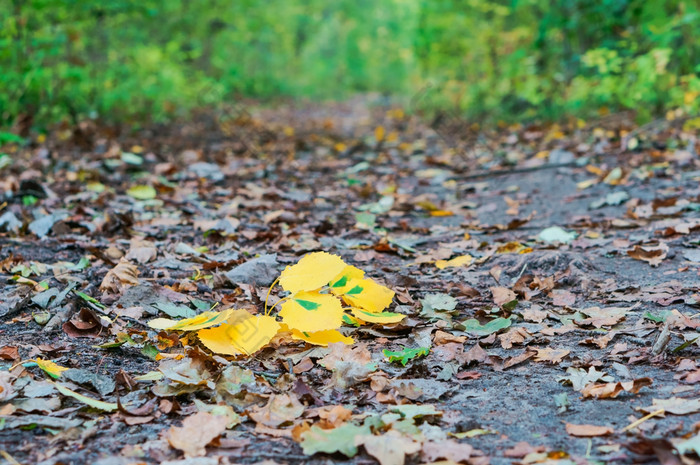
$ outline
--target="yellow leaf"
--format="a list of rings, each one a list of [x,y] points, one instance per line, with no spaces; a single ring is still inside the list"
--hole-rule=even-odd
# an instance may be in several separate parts
[[[74,398],[79,401],[84,403],[94,408],[110,412],[117,410],[119,404],[115,403],[110,403],[91,398],[78,393],[62,385],[55,382],[51,382],[56,388],[59,392],[63,394]]]
[[[235,310],[229,309],[220,312],[208,311],[194,317],[180,320],[174,320],[163,318],[157,318],[147,322],[151,328],[161,330],[169,330],[192,331],[211,327],[219,324],[227,320]]]
[[[385,128],[382,126],[377,126],[375,129],[375,138],[377,142],[380,142],[384,140],[385,132]]]
[[[50,360],[44,360],[40,358],[36,358],[34,361],[40,369],[41,369],[53,378],[59,378],[62,374],[62,372],[68,370],[68,368],[63,367]]]
[[[352,280],[364,278],[365,272],[353,266],[347,265],[343,271],[330,282],[329,286],[332,293],[336,295],[340,295],[350,289],[349,284]]]
[[[431,216],[439,217],[452,216],[455,214],[451,211],[445,210],[433,210],[429,212]]]
[[[296,265],[287,266],[282,272],[279,279],[280,284],[283,289],[294,294],[301,291],[311,291],[319,289],[328,283],[342,272],[346,265],[340,257],[324,252],[316,252],[305,255]]]
[[[407,316],[402,314],[389,312],[383,312],[377,313],[371,312],[358,308],[352,308],[351,310],[353,315],[357,318],[365,322],[374,323],[386,324],[397,323],[403,320]]]
[[[297,340],[302,340],[314,345],[327,346],[332,343],[343,343],[350,346],[354,342],[353,338],[345,336],[337,330],[331,330],[319,331],[310,333],[293,330],[292,335],[292,339]]]
[[[355,279],[350,282],[349,288],[343,295],[343,299],[349,304],[355,307],[359,307],[365,310],[375,313],[380,312],[390,305],[395,294],[392,290],[384,286],[378,284],[370,279]]]
[[[249,355],[256,352],[269,343],[272,338],[276,335],[280,328],[280,324],[276,321],[274,317],[261,315],[246,320],[228,327],[227,333],[235,347],[244,353]]]
[[[461,256],[456,257],[450,260],[439,260],[435,262],[437,269],[443,269],[453,267],[467,266],[471,263],[473,259],[470,255],[466,254]]]
[[[299,292],[289,300],[283,303],[279,314],[282,318],[283,322],[289,326],[289,328],[307,332],[312,332],[335,329],[339,328],[342,324],[343,311],[341,302],[338,298],[332,295],[315,292]]]
[[[241,355],[242,351],[238,350],[233,344],[227,332],[230,326],[230,325],[225,324],[214,328],[203,329],[198,332],[197,335],[202,344],[214,353],[229,355]]]
[[[280,324],[271,316],[254,316],[249,314],[250,318],[237,318],[236,323],[227,323],[215,328],[203,329],[198,332],[199,339],[209,349],[216,353],[230,355],[251,354],[256,352],[269,343],[271,339],[275,336],[280,328]]]

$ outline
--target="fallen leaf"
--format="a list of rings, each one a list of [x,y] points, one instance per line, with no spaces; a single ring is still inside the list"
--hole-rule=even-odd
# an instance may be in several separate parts
[[[570,350],[564,349],[543,348],[545,349],[534,348],[538,352],[535,356],[534,360],[540,362],[548,362],[556,364],[561,362],[570,352]]]
[[[449,260],[437,260],[435,263],[436,267],[441,270],[447,268],[468,266],[472,263],[473,257],[467,254],[453,258]]]
[[[356,455],[358,451],[358,447],[355,439],[369,433],[369,428],[357,426],[351,423],[345,423],[337,428],[328,430],[323,429],[317,426],[313,426],[307,431],[301,432],[301,446],[305,455],[312,455],[319,452],[331,454],[338,452],[343,454],[348,457],[352,457]]]
[[[324,252],[314,252],[306,255],[295,264],[287,267],[283,270],[280,276],[279,281],[283,289],[294,294],[303,291],[314,291],[328,284],[344,271],[347,266],[340,257]],[[332,328],[322,328],[325,329],[334,329]]]
[[[138,276],[139,272],[137,267],[122,259],[115,267],[108,271],[100,286],[100,290],[107,291],[114,293],[119,293],[126,287],[137,285],[139,284]]]
[[[611,434],[614,432],[614,429],[610,427],[584,424],[582,425],[569,423],[565,423],[566,427],[566,431],[569,435],[579,437],[590,437],[603,436]]]
[[[288,300],[283,303],[279,314],[284,322],[289,328],[298,330],[302,332],[313,332],[337,329],[342,325],[343,311],[342,305],[339,299],[333,295],[302,291],[296,294]]]
[[[94,408],[110,412],[117,410],[118,406],[116,403],[105,402],[88,397],[78,393],[58,383],[51,382],[58,391],[63,394],[71,397]]]
[[[55,379],[61,377],[61,374],[68,369],[59,365],[52,361],[48,360],[44,360],[40,358],[36,358],[34,361],[37,365],[40,368],[50,376]]]
[[[394,430],[390,431],[380,436],[370,435],[356,436],[356,444],[362,444],[369,455],[375,457],[381,465],[403,465],[405,460],[405,456],[418,452],[421,448],[421,444],[413,439],[409,438]]]
[[[673,397],[666,399],[653,399],[652,406],[639,408],[637,409],[650,413],[662,409],[667,413],[678,415],[685,415],[700,412],[700,399],[696,398],[684,398]]]
[[[581,391],[584,398],[590,397],[601,398],[613,398],[618,396],[622,392],[629,392],[635,394],[642,388],[646,386],[650,386],[653,381],[649,378],[640,378],[632,381],[625,382],[609,383],[600,384],[596,383],[590,384],[584,387]]]
[[[224,432],[229,420],[224,416],[213,415],[209,413],[201,411],[186,418],[183,422],[181,427],[172,426],[165,435],[168,442],[173,448],[180,450],[184,453],[185,457],[194,457],[206,455],[205,447]]]
[[[505,304],[511,302],[517,298],[516,294],[511,290],[507,288],[503,287],[491,287],[490,290],[492,294],[494,303],[499,306],[503,306]]]
[[[286,394],[280,394],[276,395],[272,395],[266,405],[262,407],[254,407],[248,412],[248,416],[257,423],[270,427],[277,427],[291,422],[302,415],[304,411],[304,407],[294,395]]]
[[[380,312],[390,305],[395,294],[392,290],[369,279],[353,279],[348,284],[348,290],[342,294],[343,299],[350,305],[354,307],[358,307],[372,313],[376,313]]]
[[[645,261],[654,267],[658,266],[666,257],[669,250],[668,246],[662,242],[655,246],[642,246],[636,245],[633,249],[628,251],[627,254],[634,259]]]

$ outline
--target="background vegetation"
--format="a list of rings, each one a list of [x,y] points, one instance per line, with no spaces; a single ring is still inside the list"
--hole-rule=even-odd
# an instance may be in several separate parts
[[[162,120],[178,116],[193,108],[248,96],[258,98],[301,97],[341,99],[355,92],[379,92],[408,100],[420,93],[420,106],[455,108],[469,116],[490,119],[554,119],[569,115],[584,116],[632,108],[644,120],[673,108],[695,113],[700,103],[700,6],[695,0],[341,0],[271,0],[264,2],[245,0],[0,0],[0,126],[10,126],[19,116],[32,118],[38,125],[93,116],[108,121]]]

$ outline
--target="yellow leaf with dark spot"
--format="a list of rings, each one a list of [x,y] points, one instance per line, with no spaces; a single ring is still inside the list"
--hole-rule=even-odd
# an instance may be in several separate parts
[[[353,338],[345,336],[337,330],[331,330],[319,331],[310,333],[293,330],[292,334],[292,338],[296,340],[302,340],[314,345],[324,346],[328,346],[328,344],[340,342],[349,345],[354,342]]]
[[[384,286],[378,284],[370,279],[354,279],[349,284],[349,289],[343,293],[343,299],[349,304],[355,307],[359,307],[365,310],[375,313],[380,312],[390,305],[395,294],[392,290]]]
[[[315,292],[299,292],[290,299],[283,303],[279,315],[282,317],[282,321],[291,328],[304,332],[312,332],[335,329],[339,328],[342,324],[343,311],[341,302],[338,298],[332,295]]]
[[[364,278],[365,272],[354,266],[348,265],[343,271],[330,282],[329,286],[332,293],[336,295],[341,295],[350,289],[349,285],[352,280]]]
[[[295,265],[287,266],[282,272],[280,276],[279,282],[283,289],[294,294],[301,291],[311,291],[319,289],[338,276],[343,270],[347,266],[339,256],[330,254],[325,252],[317,252],[308,254],[301,259]]]

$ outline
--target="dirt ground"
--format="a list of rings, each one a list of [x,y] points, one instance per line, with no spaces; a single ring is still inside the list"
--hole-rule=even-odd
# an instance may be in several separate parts
[[[14,160],[0,175],[0,274],[0,450],[6,463],[38,464],[235,463],[494,463],[696,463],[700,449],[698,313],[700,302],[700,159],[695,148],[699,131],[685,119],[635,126],[625,114],[599,121],[539,126],[506,126],[485,132],[470,124],[427,122],[396,109],[352,104],[260,110],[248,115],[201,116],[185,124],[118,132],[89,123],[3,150]],[[389,311],[408,315],[401,323],[342,327],[356,341],[342,357],[350,367],[368,351],[376,367],[360,376],[331,370],[318,363],[334,349],[293,341],[276,342],[249,356],[214,355],[186,332],[153,330],[146,323],[156,317],[188,317],[219,303],[216,310],[233,307],[261,314],[272,273],[317,250],[335,254],[397,292]],[[215,404],[231,405],[239,423],[217,435],[203,454],[183,452],[168,433],[193,414]],[[302,434],[314,425],[330,431],[345,424],[364,425],[381,418],[370,434],[382,447],[365,442],[353,457],[322,447],[306,455]],[[120,404],[115,411],[96,408],[57,391],[53,381],[94,399]],[[222,396],[220,386],[232,366],[250,370],[252,378]],[[382,350],[429,347],[429,354],[391,363]],[[72,370],[53,380],[32,362],[39,358]],[[396,405],[435,406],[435,413],[394,414]],[[277,254],[268,269],[241,267],[265,254]],[[138,275],[107,274],[122,262],[136,268]],[[162,374],[160,380],[137,379],[150,371]],[[154,186],[154,194],[130,190],[134,186]],[[271,398],[290,403],[276,411]],[[508,326],[489,330],[495,320]],[[273,301],[284,295],[275,287]]]

